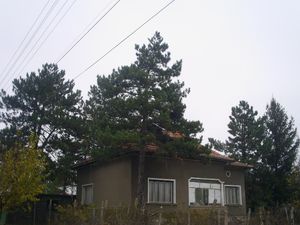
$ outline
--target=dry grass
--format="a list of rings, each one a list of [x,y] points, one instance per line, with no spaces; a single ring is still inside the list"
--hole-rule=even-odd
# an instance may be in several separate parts
[[[66,206],[57,208],[58,214],[55,225],[296,225],[299,218],[297,218],[298,212],[296,209],[294,212],[294,219],[291,219],[291,213],[290,209],[283,208],[270,211],[263,210],[251,215],[250,220],[247,222],[245,217],[238,219],[229,215],[226,223],[224,208],[201,209],[177,210],[167,211],[160,209],[157,210],[141,211],[135,207],[127,207],[123,206],[115,207],[78,206],[77,206]]]

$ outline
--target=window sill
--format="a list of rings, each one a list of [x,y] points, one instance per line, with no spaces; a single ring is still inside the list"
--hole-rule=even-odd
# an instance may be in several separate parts
[[[242,207],[242,205],[240,204],[225,204],[226,207]]]
[[[177,206],[177,204],[175,203],[159,203],[153,202],[149,202],[145,204],[150,205],[165,206]]]
[[[217,204],[215,205],[189,205],[189,208],[219,208],[223,206],[221,204]]]

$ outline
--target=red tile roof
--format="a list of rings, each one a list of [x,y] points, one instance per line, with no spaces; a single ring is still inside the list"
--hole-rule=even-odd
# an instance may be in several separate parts
[[[253,168],[254,166],[249,164],[240,162],[239,161],[235,161],[231,163],[230,162],[229,166],[239,167],[246,168]]]
[[[215,150],[211,150],[210,154],[209,155],[211,158],[224,160],[227,161],[235,161],[235,160],[227,156],[222,154],[219,152]]]
[[[211,150],[210,155],[209,153],[209,158],[217,160],[219,160],[227,162],[227,165],[230,166],[245,168],[253,168],[253,166],[249,164],[236,161],[233,159],[227,156],[222,154],[219,152],[215,150]],[[73,166],[74,169],[94,163],[96,160],[92,158],[88,158],[86,159],[81,161],[77,163]],[[150,144],[148,145],[147,146],[147,152],[149,153],[153,153],[157,151],[158,150],[158,146],[154,144]],[[135,151],[130,151],[133,152],[137,152]]]
[[[239,162],[234,160],[234,159],[227,156],[216,150],[211,150],[210,155],[209,153],[209,158],[223,161],[228,162],[227,165],[232,166],[247,168],[253,168],[253,166],[248,164]],[[163,130],[163,134],[173,139],[177,139],[186,137],[180,132],[178,131],[173,132],[171,131]],[[139,148],[137,144],[132,143],[128,143],[128,144],[122,146],[123,151],[124,150],[128,150],[128,152],[138,152]],[[159,146],[154,143],[149,143],[151,144],[146,145],[146,152],[149,153],[155,153],[159,148]],[[73,168],[75,168],[90,164],[91,163],[95,162],[95,160],[91,158],[82,161],[73,166]]]

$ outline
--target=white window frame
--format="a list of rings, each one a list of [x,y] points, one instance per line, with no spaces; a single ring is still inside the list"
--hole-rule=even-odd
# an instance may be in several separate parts
[[[81,204],[85,204],[83,201],[83,188],[87,186],[92,186],[92,202],[94,202],[94,184],[93,183],[89,183],[87,184],[83,184],[81,187]]]
[[[150,204],[176,204],[176,179],[172,179],[158,178],[148,177],[147,184],[147,203]],[[159,181],[166,181],[173,182],[173,202],[171,203],[164,203],[156,202],[152,202],[148,201],[150,200],[150,182],[149,182],[150,180]]]
[[[239,189],[239,191],[240,203],[236,204],[226,204],[226,201],[228,200],[224,199],[225,201],[224,200],[225,205],[232,206],[238,206],[243,204],[242,197],[242,190],[241,185],[231,185],[227,184],[229,185],[224,185],[224,197],[225,195],[225,188],[228,187],[238,187]]]
[[[224,182],[219,179],[215,178],[210,178],[190,177],[188,180],[188,194],[187,192],[188,198],[188,202],[189,206],[191,206],[190,201],[189,191],[190,185],[191,180],[197,180],[212,181],[219,182],[221,186],[221,204],[223,207],[225,202],[224,199]]]

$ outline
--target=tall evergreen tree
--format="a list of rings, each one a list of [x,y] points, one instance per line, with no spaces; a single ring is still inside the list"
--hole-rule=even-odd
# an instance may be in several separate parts
[[[190,137],[189,142],[185,147],[197,148],[201,142],[201,138],[196,140],[196,135],[203,130],[202,125],[199,121],[189,121],[184,118],[184,112],[186,107],[182,100],[189,93],[189,89],[184,89],[184,83],[176,79],[180,75],[181,71],[182,61],[177,61],[170,66],[170,54],[168,51],[168,46],[163,40],[160,33],[156,32],[154,36],[149,39],[149,45],[135,46],[137,59],[134,63],[129,66],[123,66],[117,70],[113,70],[112,74],[105,76],[98,76],[97,85],[92,86],[89,94],[86,109],[90,122],[92,146],[98,148],[101,153],[106,149],[112,149],[115,144],[117,148],[127,143],[137,143],[140,149],[139,154],[138,185],[138,203],[141,208],[144,204],[144,186],[145,182],[144,173],[144,163],[147,145],[153,143],[157,144],[162,148],[163,142],[163,138],[158,135],[157,128],[160,127],[170,131],[179,131],[183,133],[185,137]],[[164,149],[169,149],[170,145]]]
[[[290,203],[297,208],[299,208],[300,206],[300,162],[299,159],[297,163],[293,168],[293,172],[292,170],[291,174],[288,179],[289,191],[291,194],[291,196]]]
[[[61,185],[66,185],[72,183],[69,179],[72,174],[70,166],[76,159],[79,156],[75,149],[69,149],[69,145],[77,141],[78,134],[81,130],[81,104],[82,106],[81,93],[78,91],[74,91],[74,81],[64,80],[65,72],[58,69],[57,65],[53,64],[45,64],[38,73],[32,72],[24,78],[15,79],[13,82],[13,93],[11,96],[2,90],[1,95],[1,103],[3,111],[0,115],[0,121],[5,124],[5,128],[0,131],[1,150],[9,149],[16,140],[20,141],[21,137],[24,143],[28,143],[28,138],[32,133],[37,137],[36,142],[36,147],[43,150],[48,160],[48,167],[52,181],[56,180]],[[67,172],[63,174],[59,181],[56,175],[58,171],[65,167],[69,168]],[[71,155],[73,160],[66,161],[65,158]],[[61,161],[68,162],[64,166],[61,162]]]
[[[267,107],[266,114],[266,125],[268,129],[268,138],[270,142],[270,148],[264,151],[262,157],[262,162],[263,168],[266,172],[267,177],[270,182],[266,186],[273,194],[270,202],[268,203],[271,205],[279,205],[288,201],[292,194],[289,191],[288,179],[291,174],[296,158],[297,153],[299,146],[299,139],[297,135],[297,130],[295,127],[293,118],[289,118],[286,113],[285,109],[273,98],[270,103]]]
[[[231,136],[230,136],[226,142],[225,152],[237,160],[243,162],[252,164],[256,163],[259,158],[258,152],[262,146],[265,138],[265,132],[264,119],[259,117],[257,111],[245,101],[240,101],[239,105],[232,108],[230,119],[228,126],[229,130],[228,131]]]
[[[246,193],[247,205],[252,208],[254,208],[262,204],[264,197],[261,187],[261,181],[264,176],[260,169],[261,157],[261,153],[269,145],[266,136],[265,117],[259,117],[257,111],[245,101],[240,101],[238,106],[232,107],[229,124],[228,125],[229,130],[228,131],[230,135],[225,143],[214,141],[215,145],[222,147],[225,152],[230,156],[239,161],[253,165],[255,167],[246,172],[246,178],[245,182],[246,186]]]
[[[236,159],[254,165],[254,168],[248,171],[246,178],[246,193],[248,206],[254,208],[260,206],[266,206],[273,207],[287,202],[291,199],[293,195],[290,184],[293,166],[296,158],[296,154],[299,146],[299,141],[293,119],[288,117],[283,107],[274,99],[272,99],[263,117],[258,117],[257,112],[244,101],[240,102],[239,106],[233,107],[229,125],[228,124],[230,136],[225,145],[214,140],[213,143],[221,145],[227,153]]]

